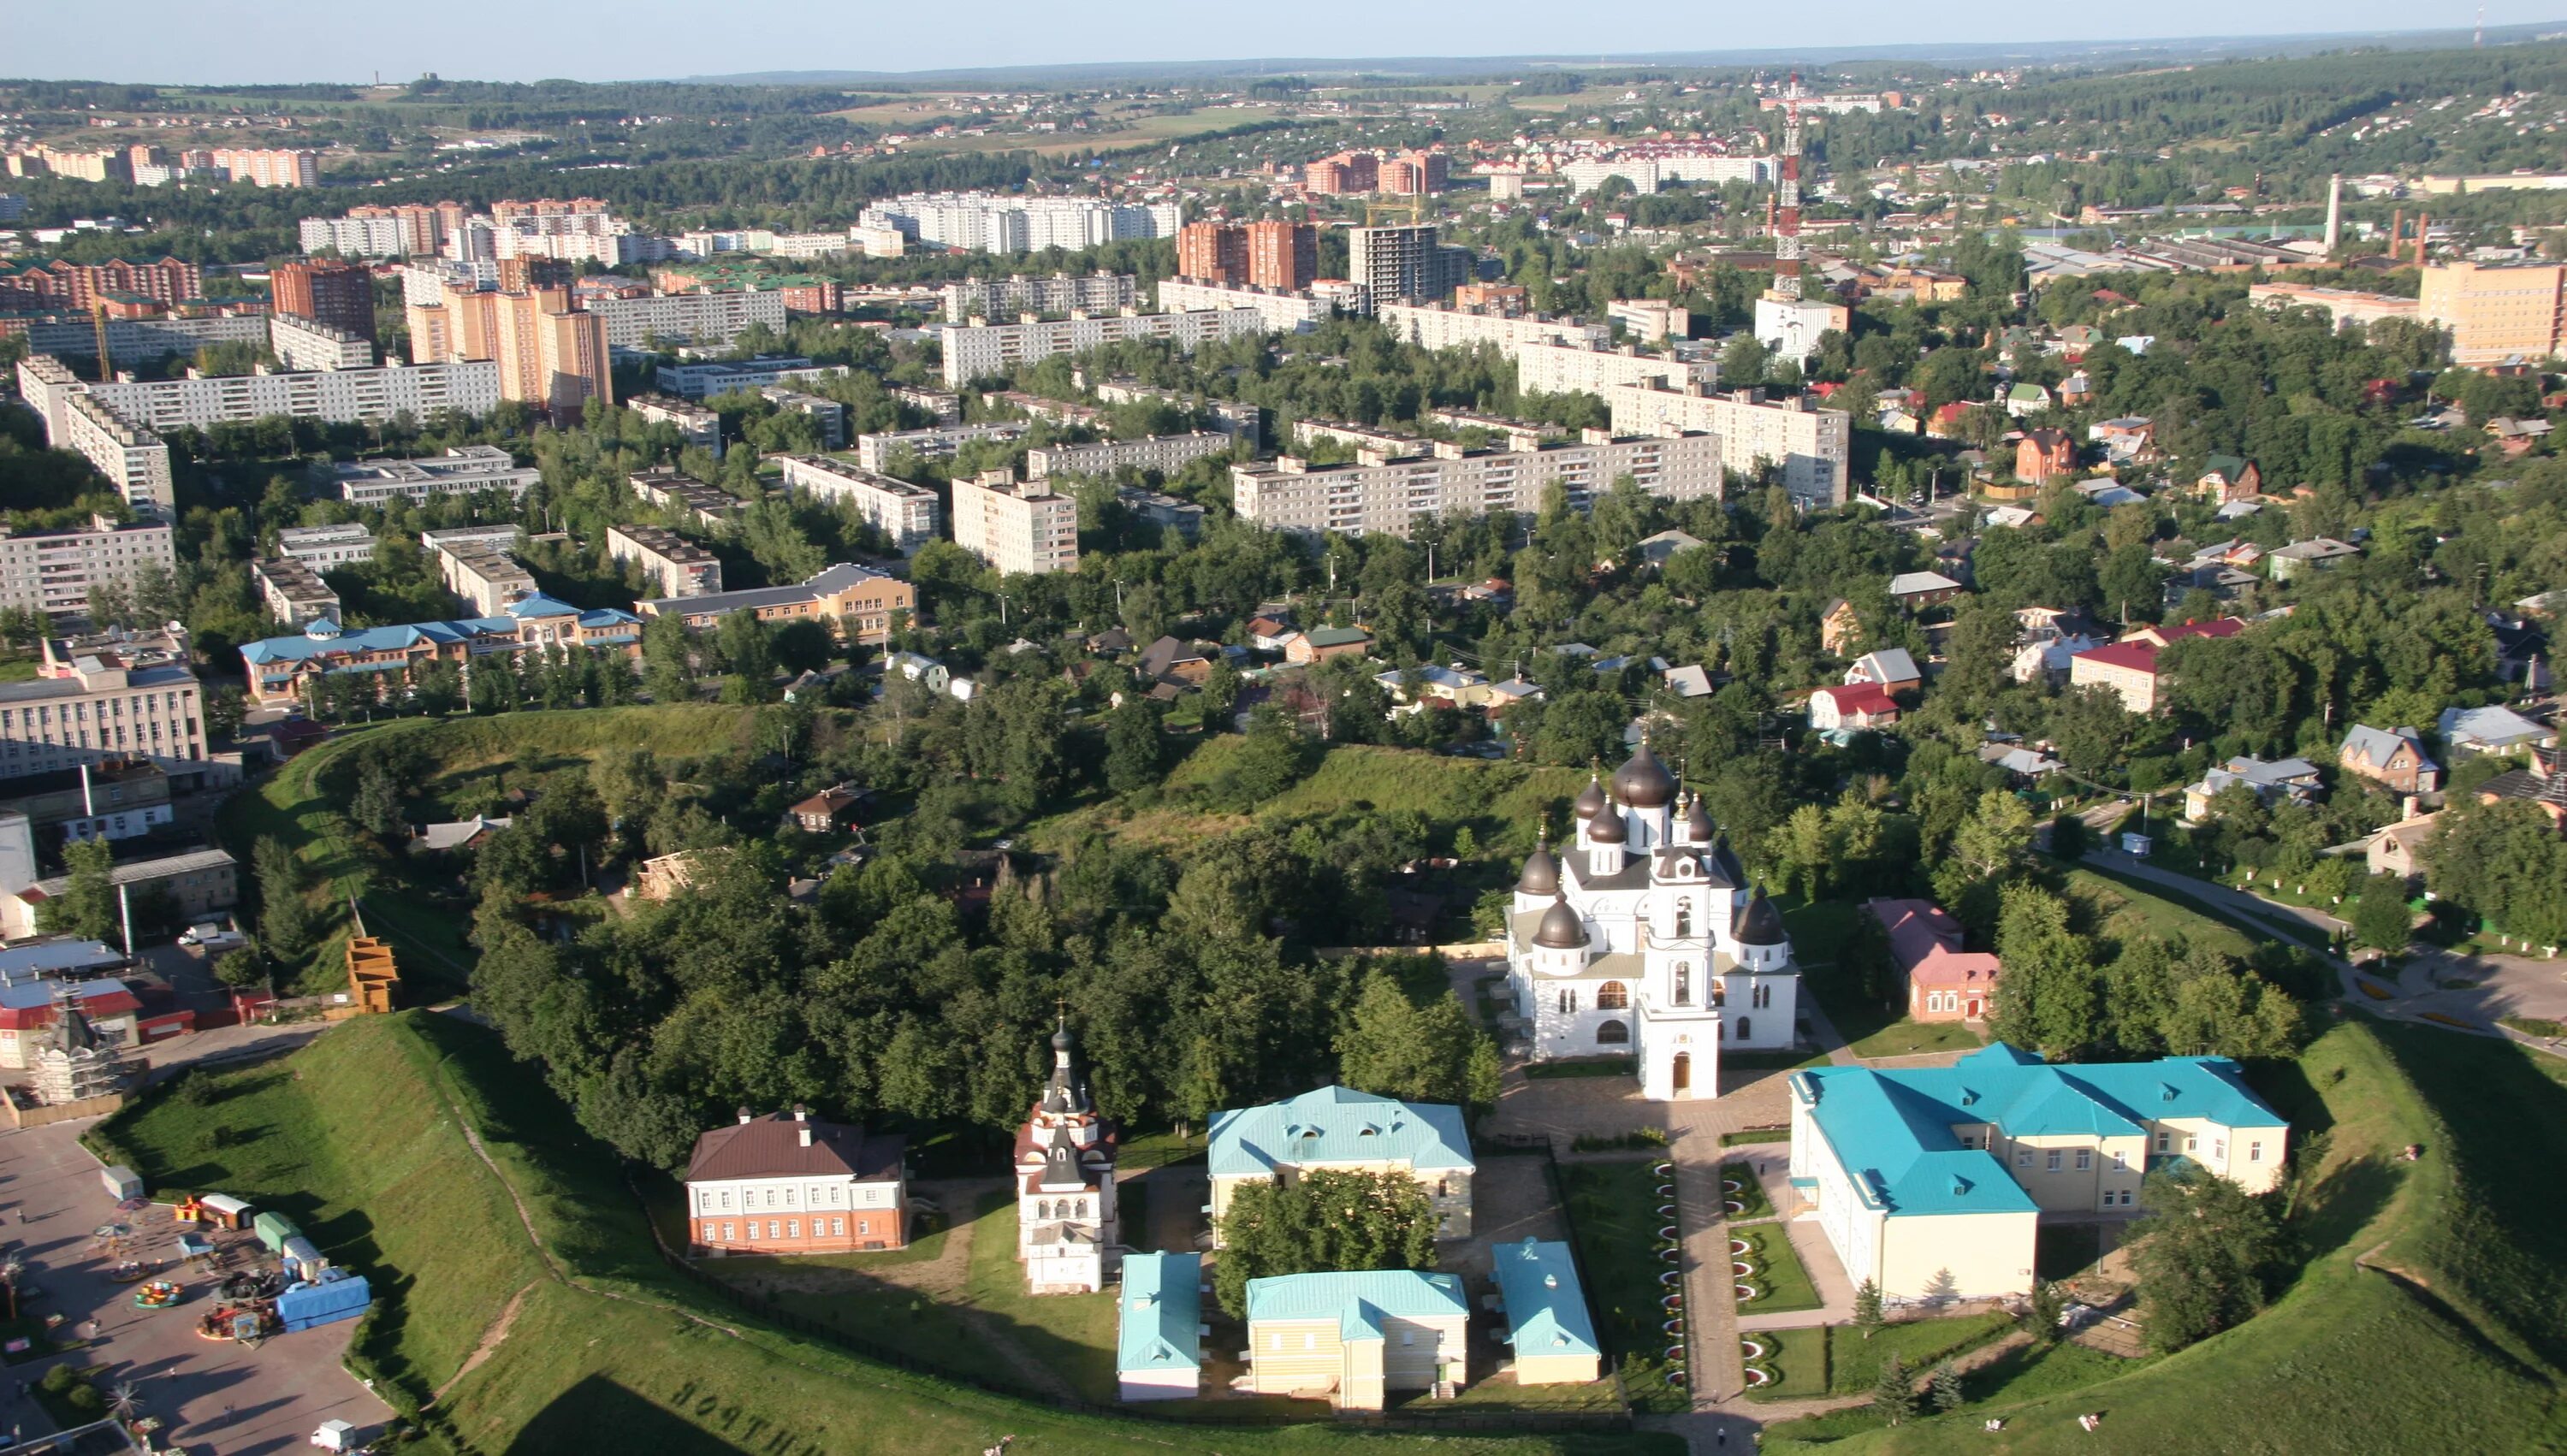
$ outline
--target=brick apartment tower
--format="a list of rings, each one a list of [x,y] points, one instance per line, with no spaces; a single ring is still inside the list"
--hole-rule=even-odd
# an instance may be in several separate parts
[[[1269,220],[1247,224],[1247,281],[1259,286],[1295,291],[1309,289],[1317,274],[1317,230],[1313,224]]]
[[[1178,273],[1181,278],[1231,285],[1249,281],[1248,239],[1239,225],[1217,221],[1200,221],[1184,225],[1178,237]]]
[[[374,288],[371,270],[361,264],[326,260],[280,263],[272,272],[273,311],[314,320],[373,341],[376,337]]]

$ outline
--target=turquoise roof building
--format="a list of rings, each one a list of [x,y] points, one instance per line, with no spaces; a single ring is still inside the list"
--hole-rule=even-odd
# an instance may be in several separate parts
[[[1440,1238],[1468,1238],[1471,1227],[1471,1180],[1475,1169],[1461,1108],[1454,1105],[1414,1103],[1330,1084],[1280,1102],[1215,1113],[1210,1127],[1209,1166],[1216,1223],[1227,1210],[1231,1194],[1241,1183],[1290,1176],[1305,1169],[1399,1170],[1419,1181],[1437,1205]]]
[[[1247,1306],[1249,1373],[1244,1385],[1253,1394],[1314,1396],[1324,1393],[1340,1410],[1380,1410],[1393,1390],[1448,1390],[1464,1378],[1469,1311],[1461,1278],[1450,1274],[1392,1270],[1297,1274],[1249,1281]]]
[[[1126,1254],[1122,1262],[1118,1319],[1117,1364],[1119,1398],[1127,1401],[1191,1397],[1199,1393],[1201,1373],[1201,1257],[1193,1253]]]
[[[1492,1249],[1493,1271],[1508,1322],[1507,1341],[1514,1349],[1519,1384],[1581,1382],[1599,1378],[1602,1353],[1569,1248],[1566,1243],[1538,1241],[1529,1237],[1519,1243],[1497,1245]]]

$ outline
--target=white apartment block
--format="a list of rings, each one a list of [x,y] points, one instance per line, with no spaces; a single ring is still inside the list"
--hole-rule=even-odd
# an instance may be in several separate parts
[[[1040,481],[1018,482],[1003,468],[952,482],[955,541],[1001,575],[1034,574],[1075,570],[1078,557],[1076,500],[1053,493]]]
[[[353,523],[303,527],[285,527],[278,530],[277,553],[279,558],[298,562],[317,572],[374,559],[376,540],[364,525]]]
[[[279,559],[252,562],[251,575],[268,617],[297,631],[318,620],[339,621],[342,602],[311,567],[298,561]]]
[[[643,348],[655,341],[727,346],[752,324],[764,324],[780,332],[787,320],[783,293],[772,290],[662,294],[634,298],[593,298],[584,306],[604,320],[609,347]]]
[[[164,518],[173,513],[173,489],[168,447],[155,432],[136,426],[100,401],[84,394],[69,398],[65,414],[69,432],[61,443],[85,456],[115,484],[120,495],[140,513]]]
[[[476,417],[488,414],[499,403],[499,373],[496,361],[478,361],[340,370],[281,372],[243,376],[201,376],[159,381],[120,381],[86,384],[79,387],[133,422],[159,432],[185,426],[204,430],[221,423],[246,423],[270,416],[310,418],[336,423],[387,421],[405,413],[420,421],[445,409]]]
[[[1642,385],[1613,387],[1604,392],[1616,432],[1703,431],[1718,437],[1726,469],[1749,477],[1772,466],[1796,501],[1809,510],[1841,505],[1849,498],[1852,420],[1846,411],[1819,409],[1807,398],[1769,402],[1753,391],[1724,395],[1697,390],[1679,392]]]
[[[903,556],[914,556],[922,546],[940,535],[941,507],[934,491],[873,469],[822,456],[781,455],[781,484],[787,491],[798,491],[854,509],[859,517],[889,536]]]
[[[1703,151],[1648,154],[1621,154],[1605,158],[1581,158],[1562,165],[1560,174],[1577,195],[1595,191],[1611,178],[1620,177],[1641,195],[1654,193],[1670,182],[1721,184],[1732,181],[1759,183],[1773,179],[1774,161],[1769,157],[1728,155],[1723,153]]]
[[[1525,343],[1572,342],[1597,347],[1610,346],[1610,331],[1608,326],[1583,324],[1571,319],[1506,315],[1439,304],[1381,303],[1374,311],[1396,340],[1432,350],[1468,348],[1487,343],[1506,350]]]
[[[1689,384],[1711,384],[1716,377],[1716,366],[1708,361],[1694,365],[1670,356],[1642,355],[1634,347],[1598,348],[1572,343],[1531,342],[1514,346],[1519,392],[1530,394],[1587,393],[1600,396],[1609,388],[1657,382],[1679,389]]]
[[[1682,305],[1671,301],[1650,299],[1609,300],[1606,312],[1608,323],[1622,323],[1627,334],[1644,344],[1659,344],[1670,340],[1690,338],[1690,312]]]
[[[1184,435],[1044,446],[1030,450],[1027,460],[1028,477],[1041,480],[1056,475],[1082,475],[1108,477],[1126,467],[1174,474],[1196,459],[1226,453],[1237,443],[1233,437],[1224,433],[1200,432]]]
[[[894,457],[906,453],[922,460],[949,457],[964,444],[978,440],[1015,440],[1028,432],[1024,422],[1002,421],[977,425],[957,425],[909,431],[863,434],[856,437],[858,463],[868,471],[883,472]]]
[[[269,326],[266,314],[254,312],[193,317],[173,316],[106,320],[109,351],[119,365],[173,354],[191,355],[205,345],[219,343],[267,343]],[[20,332],[31,355],[97,357],[97,324],[92,318],[61,314],[29,321]]]
[[[1065,314],[1075,311],[1118,311],[1138,304],[1138,286],[1134,275],[1098,271],[1082,276],[1063,272],[1044,277],[1011,276],[1004,279],[973,279],[949,283],[940,290],[946,321],[955,323],[1026,313]]]
[[[481,617],[498,617],[512,603],[537,593],[539,587],[531,574],[509,554],[519,530],[515,525],[490,525],[427,531],[420,536],[423,545],[437,564],[442,585],[469,604]]]
[[[1266,331],[1277,333],[1306,332],[1337,312],[1335,305],[1311,294],[1250,285],[1229,285],[1168,277],[1156,284],[1157,307],[1166,311],[1253,309],[1259,313]]]
[[[663,364],[657,369],[657,382],[662,389],[688,400],[700,400],[712,395],[818,381],[847,373],[843,367],[816,366],[809,358],[786,356],[760,356],[747,361]]]
[[[903,238],[961,251],[1011,253],[1057,247],[1074,252],[1117,240],[1174,236],[1182,225],[1182,210],[1176,203],[1126,204],[1091,198],[1017,196],[972,193],[905,194],[870,206],[859,217],[857,228],[896,230]]]
[[[492,445],[453,446],[440,456],[404,459],[370,459],[324,466],[318,473],[323,484],[336,483],[345,501],[354,505],[382,505],[397,497],[421,503],[437,494],[464,494],[500,489],[517,499],[541,477],[537,468],[518,466],[506,449]]]
[[[651,424],[667,423],[675,427],[685,444],[705,448],[717,459],[723,454],[723,444],[718,414],[710,409],[668,396],[645,393],[626,401],[625,406]]]
[[[210,764],[198,683],[182,651],[124,650],[122,645],[75,644],[70,658],[58,661],[50,649],[40,678],[0,686],[0,775],[11,777],[71,768],[109,758],[146,757],[189,787],[202,786],[216,771]]]
[[[1626,474],[1650,494],[1676,501],[1721,497],[1724,479],[1720,439],[1697,433],[1620,437],[1589,429],[1575,441],[1542,443],[1521,436],[1504,448],[1467,449],[1452,442],[1434,441],[1428,454],[1394,459],[1377,450],[1363,450],[1355,464],[1311,466],[1295,456],[1283,456],[1267,467],[1233,466],[1234,504],[1240,517],[1271,528],[1302,532],[1385,533],[1408,537],[1416,521],[1455,512],[1536,511],[1553,484],[1565,487],[1572,504],[1581,506]]]
[[[847,410],[844,404],[827,398],[776,387],[766,387],[757,392],[780,413],[797,413],[815,421],[821,448],[830,450],[841,449],[846,445]]]
[[[407,220],[397,216],[373,217],[305,217],[298,222],[301,250],[308,254],[330,249],[348,258],[377,258],[406,256],[410,250],[410,232]]]
[[[373,342],[365,337],[313,319],[280,313],[267,316],[269,347],[287,371],[326,371],[370,369],[376,364]]]
[[[155,522],[120,525],[106,516],[95,516],[87,528],[15,532],[0,526],[0,607],[30,608],[56,616],[84,615],[89,611],[91,591],[104,586],[131,593],[146,567],[173,573],[175,565],[171,525]]]
[[[1188,353],[1202,344],[1263,333],[1265,321],[1256,309],[1218,309],[1172,313],[1125,313],[979,326],[947,324],[939,329],[945,384],[956,388],[977,379],[1006,374],[1016,365],[1135,340],[1165,340]]]
[[[618,564],[640,563],[649,579],[655,596],[665,600],[717,594],[723,590],[718,559],[710,551],[665,528],[648,525],[610,526],[606,538],[609,557]]]

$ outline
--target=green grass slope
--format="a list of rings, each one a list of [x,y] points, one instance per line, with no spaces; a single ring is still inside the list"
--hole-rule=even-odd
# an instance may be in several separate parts
[[[2329,1029],[2296,1068],[2266,1079],[2310,1161],[2297,1228],[2309,1258],[2299,1279],[2265,1314],[2170,1357],[2055,1395],[2010,1401],[2002,1387],[1953,1416],[1826,1439],[1850,1427],[1840,1420],[1777,1428],[1764,1444],[1769,1453],[1827,1451],[1833,1456],[1987,1451],[2321,1453],[2382,1449],[2489,1453],[2567,1451],[2557,1396],[2567,1357],[2567,1225],[2555,1213],[2567,1178],[2567,1092],[2557,1068],[2505,1043],[2356,1019]],[[2084,1411],[2105,1416],[2094,1434],[2074,1423]],[[2007,1421],[1994,1438],[1980,1428],[1990,1415]],[[2415,1164],[2399,1157],[2410,1142],[2425,1149]]]
[[[764,1327],[671,1274],[656,1256],[647,1219],[609,1151],[584,1137],[531,1069],[509,1060],[493,1034],[453,1019],[416,1012],[343,1023],[285,1060],[217,1074],[220,1097],[203,1108],[160,1094],[103,1124],[99,1139],[163,1190],[218,1188],[296,1215],[328,1254],[373,1278],[384,1297],[359,1332],[353,1358],[398,1407],[428,1412],[462,1450],[523,1456],[585,1448],[604,1438],[661,1456],[747,1452],[816,1456],[978,1451],[1010,1434],[1022,1456],[1108,1456],[1140,1449],[1249,1456],[1328,1450],[1468,1456],[1667,1456],[1682,1449],[1673,1437],[1401,1436],[1314,1426],[1274,1429],[1194,1428],[1069,1414],[864,1361],[823,1343]]]

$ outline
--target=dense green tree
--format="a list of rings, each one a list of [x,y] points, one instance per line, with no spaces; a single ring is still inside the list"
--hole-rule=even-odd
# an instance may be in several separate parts
[[[1255,1279],[1318,1271],[1432,1269],[1438,1216],[1427,1190],[1406,1173],[1313,1169],[1288,1182],[1249,1183],[1235,1187],[1220,1222],[1223,1253],[1216,1266],[1216,1297],[1232,1317],[1245,1317],[1247,1285]]]
[[[2281,1262],[2284,1234],[2263,1198],[2248,1194],[2233,1181],[2194,1167],[2182,1173],[2152,1172],[2144,1179],[2141,1196],[2146,1213],[2127,1233],[2147,1340],[2156,1351],[2176,1351],[2262,1310]]]

